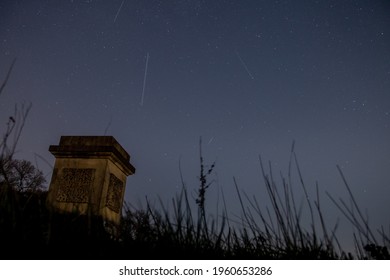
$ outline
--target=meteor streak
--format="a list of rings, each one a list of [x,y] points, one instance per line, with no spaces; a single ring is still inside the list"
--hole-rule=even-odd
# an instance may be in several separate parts
[[[125,0],[123,0],[120,6],[114,19],[114,23],[115,23],[118,16],[120,12]]]
[[[147,53],[146,62],[144,76],[143,84],[143,88],[141,98],[141,106],[143,106],[144,98],[145,89],[147,74],[148,67],[149,53]]]
[[[247,66],[237,51],[236,50],[236,54],[238,58],[248,74],[251,78],[252,79],[254,79],[253,75],[252,75]]]

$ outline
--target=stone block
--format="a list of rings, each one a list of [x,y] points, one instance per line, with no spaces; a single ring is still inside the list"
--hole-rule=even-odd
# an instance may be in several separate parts
[[[77,213],[84,215],[90,215],[101,216],[105,221],[119,225],[120,221],[127,177],[135,173],[135,168],[130,162],[130,156],[116,140],[111,136],[62,136],[58,145],[50,145],[49,150],[55,157],[55,164],[49,188],[48,201],[49,206],[58,212]]]

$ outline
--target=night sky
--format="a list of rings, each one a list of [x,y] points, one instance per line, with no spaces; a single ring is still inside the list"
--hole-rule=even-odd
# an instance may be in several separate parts
[[[187,189],[194,204],[199,176],[199,140],[201,136],[204,161],[209,165],[216,160],[215,172],[209,180],[215,180],[207,192],[206,207],[213,214],[222,209],[221,194],[223,190],[231,218],[241,215],[233,180],[234,175],[240,189],[250,196],[256,195],[259,202],[268,203],[259,165],[259,154],[266,164],[270,160],[276,181],[280,182],[280,172],[287,177],[290,152],[293,141],[303,177],[311,195],[315,196],[315,181],[319,184],[325,215],[332,226],[342,215],[325,195],[325,191],[348,200],[348,196],[336,167],[340,165],[362,209],[367,209],[370,221],[375,229],[380,225],[389,226],[390,200],[390,5],[388,1],[287,1],[177,0],[55,1],[1,0],[0,5],[0,80],[4,80],[13,59],[17,58],[12,74],[0,99],[0,126],[2,134],[16,104],[32,102],[32,108],[24,129],[15,157],[30,160],[43,170],[49,182],[54,158],[48,150],[49,145],[57,145],[61,135],[113,135],[129,153],[137,172],[127,180],[126,201],[136,206],[145,204],[145,195],[157,208],[159,197],[165,204],[181,190],[179,161]],[[296,183],[297,200],[302,199],[300,185]],[[343,236],[343,226],[338,233]],[[352,237],[350,230],[346,236]]]

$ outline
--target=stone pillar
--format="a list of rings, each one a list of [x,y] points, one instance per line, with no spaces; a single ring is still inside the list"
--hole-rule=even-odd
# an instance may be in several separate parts
[[[135,173],[135,168],[130,163],[130,156],[112,136],[62,136],[59,145],[50,145],[49,150],[56,158],[48,195],[48,204],[56,211],[62,213],[75,213],[89,215],[100,216],[105,221],[119,225],[120,221],[127,176],[131,175]]]

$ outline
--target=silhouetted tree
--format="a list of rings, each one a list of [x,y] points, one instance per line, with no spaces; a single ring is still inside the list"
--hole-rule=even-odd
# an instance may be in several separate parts
[[[45,234],[47,226],[47,212],[45,206],[46,191],[44,191],[44,185],[46,181],[41,171],[34,167],[32,163],[26,160],[22,160],[14,159],[14,154],[29,113],[31,107],[31,103],[26,106],[25,104],[15,105],[13,113],[8,118],[5,128],[2,128],[0,138],[0,246],[2,249],[0,253],[0,257],[15,258],[24,258],[31,254],[36,254],[37,248],[41,248],[45,241]],[[15,64],[16,59],[14,59],[0,88],[0,97],[3,93]]]
[[[42,171],[39,170],[33,166],[30,162],[26,160],[8,159],[1,159],[0,163],[2,166],[0,176],[0,184],[8,184],[8,186],[17,191],[24,192],[28,192],[41,191],[45,188],[44,184],[46,180],[43,175]]]

